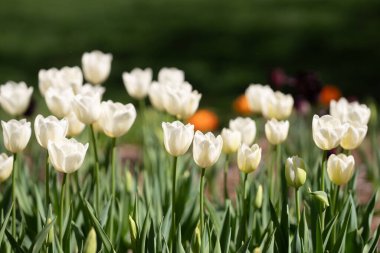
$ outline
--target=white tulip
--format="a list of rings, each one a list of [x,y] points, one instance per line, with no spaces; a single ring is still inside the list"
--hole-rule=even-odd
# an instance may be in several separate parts
[[[48,143],[49,139],[51,141],[55,141],[61,139],[65,137],[68,129],[68,123],[66,119],[64,119],[60,120],[53,116],[49,116],[45,118],[41,115],[39,115],[35,118],[34,125],[34,129],[37,141],[43,148],[47,148]]]
[[[286,160],[285,169],[285,173],[286,179],[288,186],[290,186],[298,189],[300,187],[304,184],[306,180],[307,174],[305,170],[306,167],[304,162],[301,158],[297,156],[292,156],[294,157],[290,157]]]
[[[175,121],[171,123],[167,122],[162,122],[162,126],[164,135],[164,145],[166,150],[170,155],[175,156],[179,156],[185,154],[189,148],[193,140],[194,132],[194,126],[191,124],[184,125],[181,121]]]
[[[110,73],[111,68],[112,54],[105,54],[100,51],[96,50],[95,51],[89,52],[84,53],[82,57],[82,67],[85,79],[91,83],[96,85],[99,84],[103,83],[108,77]]]
[[[78,66],[72,67],[67,67],[67,66],[60,69],[53,68],[46,70],[43,69],[39,71],[38,77],[39,79],[39,90],[44,97],[48,89],[52,87],[65,89],[66,88],[72,88],[74,92],[77,92],[81,87],[83,83],[83,75],[81,70]]]
[[[29,87],[23,82],[18,83],[10,81],[5,84],[0,86],[0,103],[4,110],[12,116],[16,116],[24,114],[28,108],[31,98],[33,91],[33,87]]]
[[[342,123],[343,122],[349,122],[354,123],[352,122],[358,123],[363,125],[367,125],[370,118],[371,112],[369,108],[364,104],[360,104],[356,102],[349,103],[345,98],[342,98],[337,101],[334,100],[330,102],[330,114],[335,117],[340,119]]]
[[[80,94],[75,96],[72,102],[72,108],[78,119],[82,122],[87,125],[91,124],[98,120],[100,116],[101,108],[100,98],[97,96],[92,96],[82,95]]]
[[[348,156],[341,154],[337,155],[333,154],[328,158],[327,165],[327,172],[330,179],[334,184],[339,185],[343,185],[347,183],[352,178],[354,171],[355,161],[353,156],[352,155]]]
[[[85,124],[81,122],[73,111],[72,111],[67,115],[65,117],[66,121],[67,119],[68,124],[68,128],[67,135],[71,137],[77,136],[78,135],[84,130],[85,126]]]
[[[176,89],[168,86],[166,89],[166,98],[164,101],[164,106],[167,112],[172,115],[180,119],[187,119],[195,113],[198,108],[200,100],[202,95],[197,92],[196,90],[192,91],[188,91],[185,86],[180,85]],[[185,87],[184,90],[180,87]]]
[[[253,143],[256,136],[256,125],[255,121],[247,117],[243,118],[244,117],[237,117],[236,119],[232,120],[229,121],[229,128],[232,130],[238,131],[241,133],[242,137],[242,143],[244,143],[248,145],[248,146],[252,144]]]
[[[157,82],[152,82],[152,84],[150,86],[148,93],[150,102],[157,110],[161,111],[165,110],[164,103],[165,105],[166,93],[165,95],[166,90],[165,86]]]
[[[252,172],[256,170],[258,167],[261,160],[261,155],[262,151],[260,147],[256,144],[254,144],[251,148],[247,145],[243,143],[239,149],[238,151],[237,160],[239,170],[247,174]]]
[[[264,116],[268,119],[272,119],[273,118],[278,120],[282,120],[287,119],[290,115],[292,111],[294,102],[293,97],[290,95],[286,95],[278,91],[275,92],[265,97],[265,99],[262,99],[262,112]]]
[[[200,131],[196,131],[193,142],[193,157],[195,162],[199,167],[204,169],[213,166],[218,160],[222,150],[223,145],[223,141],[221,136],[219,134],[216,138],[211,132],[204,134]]]
[[[109,100],[109,101],[101,103],[101,111],[99,119],[97,122],[106,135],[113,138],[119,137],[123,135],[128,132],[134,122],[136,118],[136,112],[135,108],[132,104],[128,104],[124,105],[117,102],[113,102]]]
[[[64,138],[57,141],[48,141],[48,147],[49,159],[54,168],[59,172],[66,173],[72,173],[80,168],[84,160],[88,147],[88,143],[84,145],[74,139],[68,139]]]
[[[165,67],[161,69],[158,74],[158,82],[162,83],[163,84],[169,83],[174,84],[180,84],[184,82],[185,78],[184,71],[180,70],[176,68],[165,68]]]
[[[247,98],[249,107],[250,107],[251,111],[259,113],[263,112],[262,111],[262,105],[265,101],[267,96],[272,94],[274,93],[270,86],[266,85],[264,86],[260,84],[252,84],[246,89],[245,94]]]
[[[12,173],[13,169],[14,156],[9,156],[8,158],[7,154],[3,153],[0,156],[0,183],[3,182],[9,178]]]
[[[7,122],[1,121],[2,126],[3,130],[3,139],[5,148],[9,151],[13,153],[17,153],[25,149],[30,139],[31,135],[31,123],[26,121],[26,119],[18,120],[20,121],[16,120],[13,119]]]
[[[74,94],[72,88],[51,87],[46,91],[45,96],[45,101],[47,105],[48,108],[52,114],[59,118],[62,118],[69,114],[71,110],[72,98],[73,100]]]
[[[314,115],[312,123],[312,127],[313,139],[315,143],[320,149],[325,150],[330,150],[338,146],[342,138],[344,132],[348,125],[340,123],[340,120],[330,115],[325,115],[321,117]]]
[[[77,93],[81,88],[83,84],[83,75],[81,69],[77,66],[73,67],[63,67],[60,71],[62,78],[66,83],[65,87],[70,87],[73,89],[74,93]]]
[[[265,133],[268,140],[272,145],[277,145],[285,141],[288,135],[289,127],[289,121],[278,121],[275,119],[271,119],[273,120],[268,120],[265,125]]]
[[[105,88],[101,86],[94,86],[90,84],[84,84],[77,93],[78,94],[84,95],[87,96],[95,96],[99,97],[100,100],[102,100],[103,95],[105,92]]]
[[[124,72],[122,76],[125,87],[129,95],[134,98],[138,99],[142,99],[146,97],[148,93],[150,84],[151,84],[152,80],[152,69],[148,68],[144,70],[138,68],[134,68],[130,73],[126,72]]]
[[[223,152],[227,154],[235,153],[238,149],[240,146],[242,141],[242,137],[240,132],[236,130],[232,130],[227,128],[223,128],[221,134],[223,141]]]
[[[340,144],[344,149],[349,150],[356,149],[363,141],[366,135],[369,126],[360,124],[361,123],[351,122],[353,123],[348,123],[348,126],[343,134]]]

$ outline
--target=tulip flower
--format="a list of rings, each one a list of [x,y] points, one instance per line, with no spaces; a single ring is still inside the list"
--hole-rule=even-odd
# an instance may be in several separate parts
[[[206,168],[213,166],[217,161],[221,153],[223,145],[223,139],[219,134],[216,138],[211,132],[204,134],[200,131],[196,131],[193,142],[193,158],[196,164],[202,169],[200,187],[200,223],[201,229],[200,227],[201,234],[203,233],[204,219],[204,209],[203,207],[204,203],[203,199],[204,189],[204,177]]]
[[[60,120],[53,116],[49,116],[45,118],[41,115],[38,115],[35,120],[34,123],[34,129],[36,137],[38,142],[43,148],[47,149],[48,141],[55,141],[61,139],[65,137],[68,129],[68,124],[67,120],[64,119]]]
[[[266,101],[267,96],[272,94],[273,90],[267,85],[264,86],[260,84],[252,84],[246,89],[245,94],[247,98],[249,107],[250,107],[251,111],[258,113],[262,113],[262,108]]]
[[[359,123],[355,122],[351,122],[353,123],[347,123],[348,125],[344,132],[340,143],[341,147],[347,150],[349,150],[356,149],[363,141],[366,135],[368,129],[367,125],[363,125]]]
[[[163,122],[162,125],[164,136],[164,145],[167,152],[171,155],[177,157],[186,153],[190,146],[193,140],[194,132],[194,126],[190,124],[185,125],[179,121],[175,121],[171,123]]]
[[[347,127],[347,124],[342,124],[340,120],[330,115],[325,115],[321,117],[314,115],[312,123],[313,140],[318,147],[323,150],[330,150],[338,146],[342,138],[344,132]]]
[[[263,188],[261,184],[260,184],[257,189],[256,195],[255,197],[255,201],[254,203],[256,208],[259,209],[261,208],[263,200]]]
[[[331,154],[327,162],[327,169],[328,175],[331,181],[332,182],[337,185],[343,185],[348,183],[348,182],[352,177],[353,176],[355,163],[354,158],[352,155],[347,156],[344,154],[338,154],[340,155]]]
[[[59,118],[62,118],[69,114],[71,110],[72,99],[74,98],[74,94],[72,88],[51,87],[46,91],[45,96],[45,101],[50,112]]]
[[[80,121],[79,120],[76,115],[72,110],[68,115],[65,116],[66,121],[67,119],[68,125],[67,136],[73,137],[78,135],[84,130],[85,126],[85,124],[84,124]]]
[[[271,119],[273,120],[268,120],[266,124],[265,125],[265,133],[268,140],[272,145],[277,145],[285,141],[288,135],[289,127],[289,121],[278,121],[275,119]]]
[[[96,232],[94,228],[92,227],[89,232],[86,239],[83,250],[84,253],[96,253],[97,251],[97,243]]]
[[[148,93],[150,84],[151,84],[152,80],[152,69],[148,68],[144,70],[138,68],[134,68],[129,74],[128,72],[124,72],[122,76],[125,87],[129,95],[132,97],[140,100],[146,97]]]
[[[103,95],[105,92],[105,88],[101,86],[94,86],[90,84],[84,84],[77,93],[78,94],[82,94],[80,95],[95,97],[93,96],[99,97],[100,100],[102,100]]]
[[[115,138],[119,137],[123,135],[128,132],[134,122],[136,118],[136,110],[132,104],[128,104],[124,105],[117,102],[113,102],[109,100],[109,101],[101,103],[101,111],[98,123],[104,132],[108,137]]]
[[[164,85],[160,84],[157,82],[152,82],[148,91],[149,99],[154,108],[160,111],[164,111],[165,110],[164,103],[165,105],[166,93],[166,89]]]
[[[159,71],[158,76],[158,82],[162,83],[163,84],[171,83],[172,84],[180,84],[184,82],[185,78],[184,72],[183,71],[176,68],[163,68]]]
[[[26,119],[19,120],[19,121],[13,119],[7,122],[1,121],[2,126],[3,130],[3,139],[5,147],[7,150],[13,153],[17,153],[23,151],[26,147],[30,139],[31,135],[31,123],[26,121]]]
[[[12,173],[13,169],[13,163],[14,157],[12,156],[7,157],[9,156],[3,152],[0,156],[0,183],[1,183],[8,179]]]
[[[23,82],[18,83],[11,81],[7,82],[7,83],[0,86],[0,104],[5,111],[9,114],[13,116],[17,116],[21,115],[25,113],[30,103],[31,98],[33,91],[33,87],[29,87]]]
[[[72,108],[78,119],[82,122],[87,125],[89,125],[93,123],[99,119],[101,110],[100,102],[100,98],[97,96],[91,96],[78,94],[74,98],[72,102]]]
[[[110,73],[111,68],[112,54],[105,54],[100,51],[96,50],[95,51],[89,52],[84,53],[82,57],[82,67],[85,79],[91,83],[95,85],[102,84],[108,77]]]
[[[81,87],[83,83],[83,75],[81,69],[76,66],[74,67],[64,67],[60,69],[53,68],[46,70],[43,69],[39,71],[39,88],[42,95],[44,97],[48,89],[52,87],[64,89],[68,88],[72,88],[74,92],[78,92]]]
[[[62,77],[65,80],[66,84],[67,82],[66,87],[71,87],[75,93],[79,91],[81,88],[83,84],[83,75],[81,69],[77,66],[73,67],[64,67],[60,70]]]
[[[232,120],[229,121],[229,128],[232,130],[238,131],[241,133],[242,139],[242,143],[243,143],[249,146],[253,143],[256,136],[256,122],[251,119],[247,117],[246,118],[238,117],[236,119]]]
[[[273,119],[282,120],[287,119],[290,115],[292,111],[294,102],[293,97],[290,95],[286,95],[278,91],[275,92],[265,97],[266,98],[261,100],[262,102],[262,112],[264,116],[268,119]]]
[[[261,160],[261,155],[262,151],[260,147],[256,144],[255,144],[251,147],[245,144],[242,144],[238,151],[237,161],[238,167],[241,171],[247,174],[251,173],[257,169]]]
[[[355,102],[349,103],[345,98],[341,98],[338,102],[334,100],[330,102],[330,114],[335,117],[341,120],[341,122],[351,122],[351,123],[355,122],[363,125],[367,125],[371,115],[371,111],[370,110],[366,105]]]

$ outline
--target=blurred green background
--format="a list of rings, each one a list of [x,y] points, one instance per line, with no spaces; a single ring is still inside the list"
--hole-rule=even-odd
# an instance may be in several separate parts
[[[123,71],[128,71],[135,67],[151,67],[156,73],[162,66],[174,66],[184,70],[188,81],[203,94],[202,105],[218,107],[228,103],[251,83],[268,83],[271,70],[278,66],[291,75],[295,75],[300,71],[308,70],[315,71],[323,82],[338,85],[346,96],[366,97],[371,95],[380,100],[379,86],[380,32],[380,2],[375,0],[355,1],[305,1],[278,0],[244,1],[158,0],[74,1],[13,0],[0,2],[0,84],[10,80],[25,81],[30,85],[38,85],[37,73],[42,68],[80,65],[81,53],[95,49],[113,53],[114,58],[111,75],[107,83],[108,97],[125,96],[121,75]]]

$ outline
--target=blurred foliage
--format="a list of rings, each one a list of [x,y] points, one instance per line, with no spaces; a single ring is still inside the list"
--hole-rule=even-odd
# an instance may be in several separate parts
[[[40,68],[46,68],[79,65],[82,52],[97,49],[113,53],[114,57],[112,73],[106,85],[114,90],[123,89],[121,73],[136,67],[152,67],[156,74],[162,66],[175,66],[186,71],[186,79],[205,95],[202,101],[203,105],[226,108],[226,100],[243,92],[250,82],[267,83],[270,71],[275,67],[281,67],[293,75],[302,70],[316,70],[324,82],[336,84],[342,88],[344,95],[366,96],[370,94],[380,99],[380,93],[373,91],[379,83],[377,73],[378,66],[376,62],[380,57],[378,26],[380,22],[380,2],[372,0],[360,1],[274,1],[212,1],[190,0],[177,1],[171,0],[147,1],[128,0],[102,1],[98,0],[86,1],[74,1],[14,0],[0,3],[0,11],[1,37],[0,42],[0,83],[10,80],[24,80],[31,85],[37,85],[37,74]],[[113,97],[120,93],[112,92],[107,95]]]

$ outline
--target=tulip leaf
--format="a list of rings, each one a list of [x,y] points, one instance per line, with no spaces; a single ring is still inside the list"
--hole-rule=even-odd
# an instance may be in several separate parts
[[[147,209],[145,220],[144,218],[143,226],[141,232],[139,236],[139,241],[140,245],[139,247],[141,251],[142,252],[146,252],[145,247],[146,241],[146,237],[151,224],[151,219],[149,214],[150,206],[148,206],[148,211]]]
[[[324,239],[323,244],[323,248],[326,249],[328,243],[332,232],[334,228],[335,227],[337,226],[336,223],[338,219],[338,215],[336,215],[326,226],[322,234]]]
[[[43,228],[43,230],[38,233],[33,244],[32,243],[31,249],[30,247],[32,253],[36,253],[40,252],[41,249],[46,240],[50,230],[53,226],[55,222],[56,219],[55,218]]]
[[[13,204],[12,204],[8,211],[2,224],[1,223],[0,238],[0,246],[1,246],[4,236],[6,229],[10,216],[12,212],[13,206]]]
[[[102,212],[100,216],[100,222],[103,228],[104,228],[107,223],[109,215],[108,216],[110,208],[112,202],[112,198],[110,198],[110,199],[106,204],[102,210]]]
[[[250,244],[250,242],[252,238],[250,236],[247,241],[238,249],[237,253],[246,253]]]
[[[219,220],[220,220],[218,216],[217,215],[216,211],[212,204],[206,198],[205,200],[205,204],[209,214],[209,216],[212,222],[214,228],[217,234],[220,234],[221,228],[221,224]]]
[[[6,229],[5,233],[10,244],[11,244],[12,248],[13,251],[17,253],[26,253],[26,249],[25,251],[20,245],[11,234],[12,233],[9,233]]]
[[[278,220],[278,218],[274,207],[271,201],[269,203],[271,218],[275,226],[276,230],[275,237],[276,235],[276,242],[279,249],[288,249],[281,226]]]
[[[362,225],[363,228],[362,237],[364,241],[367,241],[370,235],[371,229],[372,219],[376,202],[377,200],[378,194],[377,190],[373,195],[367,206],[367,207],[363,216]]]
[[[317,218],[316,227],[316,253],[322,253],[324,252],[323,245],[323,241],[321,225],[321,221],[320,217]]]
[[[224,216],[222,228],[220,236],[221,248],[222,253],[226,253],[229,252],[229,247],[231,239],[231,222],[230,207],[228,204]]]
[[[376,231],[374,236],[369,241],[365,246],[363,250],[363,253],[372,253],[377,252],[379,238],[380,236],[380,227],[379,225]]]
[[[337,253],[344,252],[344,248],[346,239],[346,237],[348,226],[350,222],[351,212],[347,212],[346,216],[345,217],[344,223],[342,227],[341,231],[338,238],[337,239],[336,243],[331,251],[333,253]]]
[[[176,247],[176,251],[174,251],[180,253],[184,253],[186,252],[183,247],[182,243],[181,228],[181,224],[179,224],[178,227],[177,232],[177,236],[176,241],[177,239]]]

